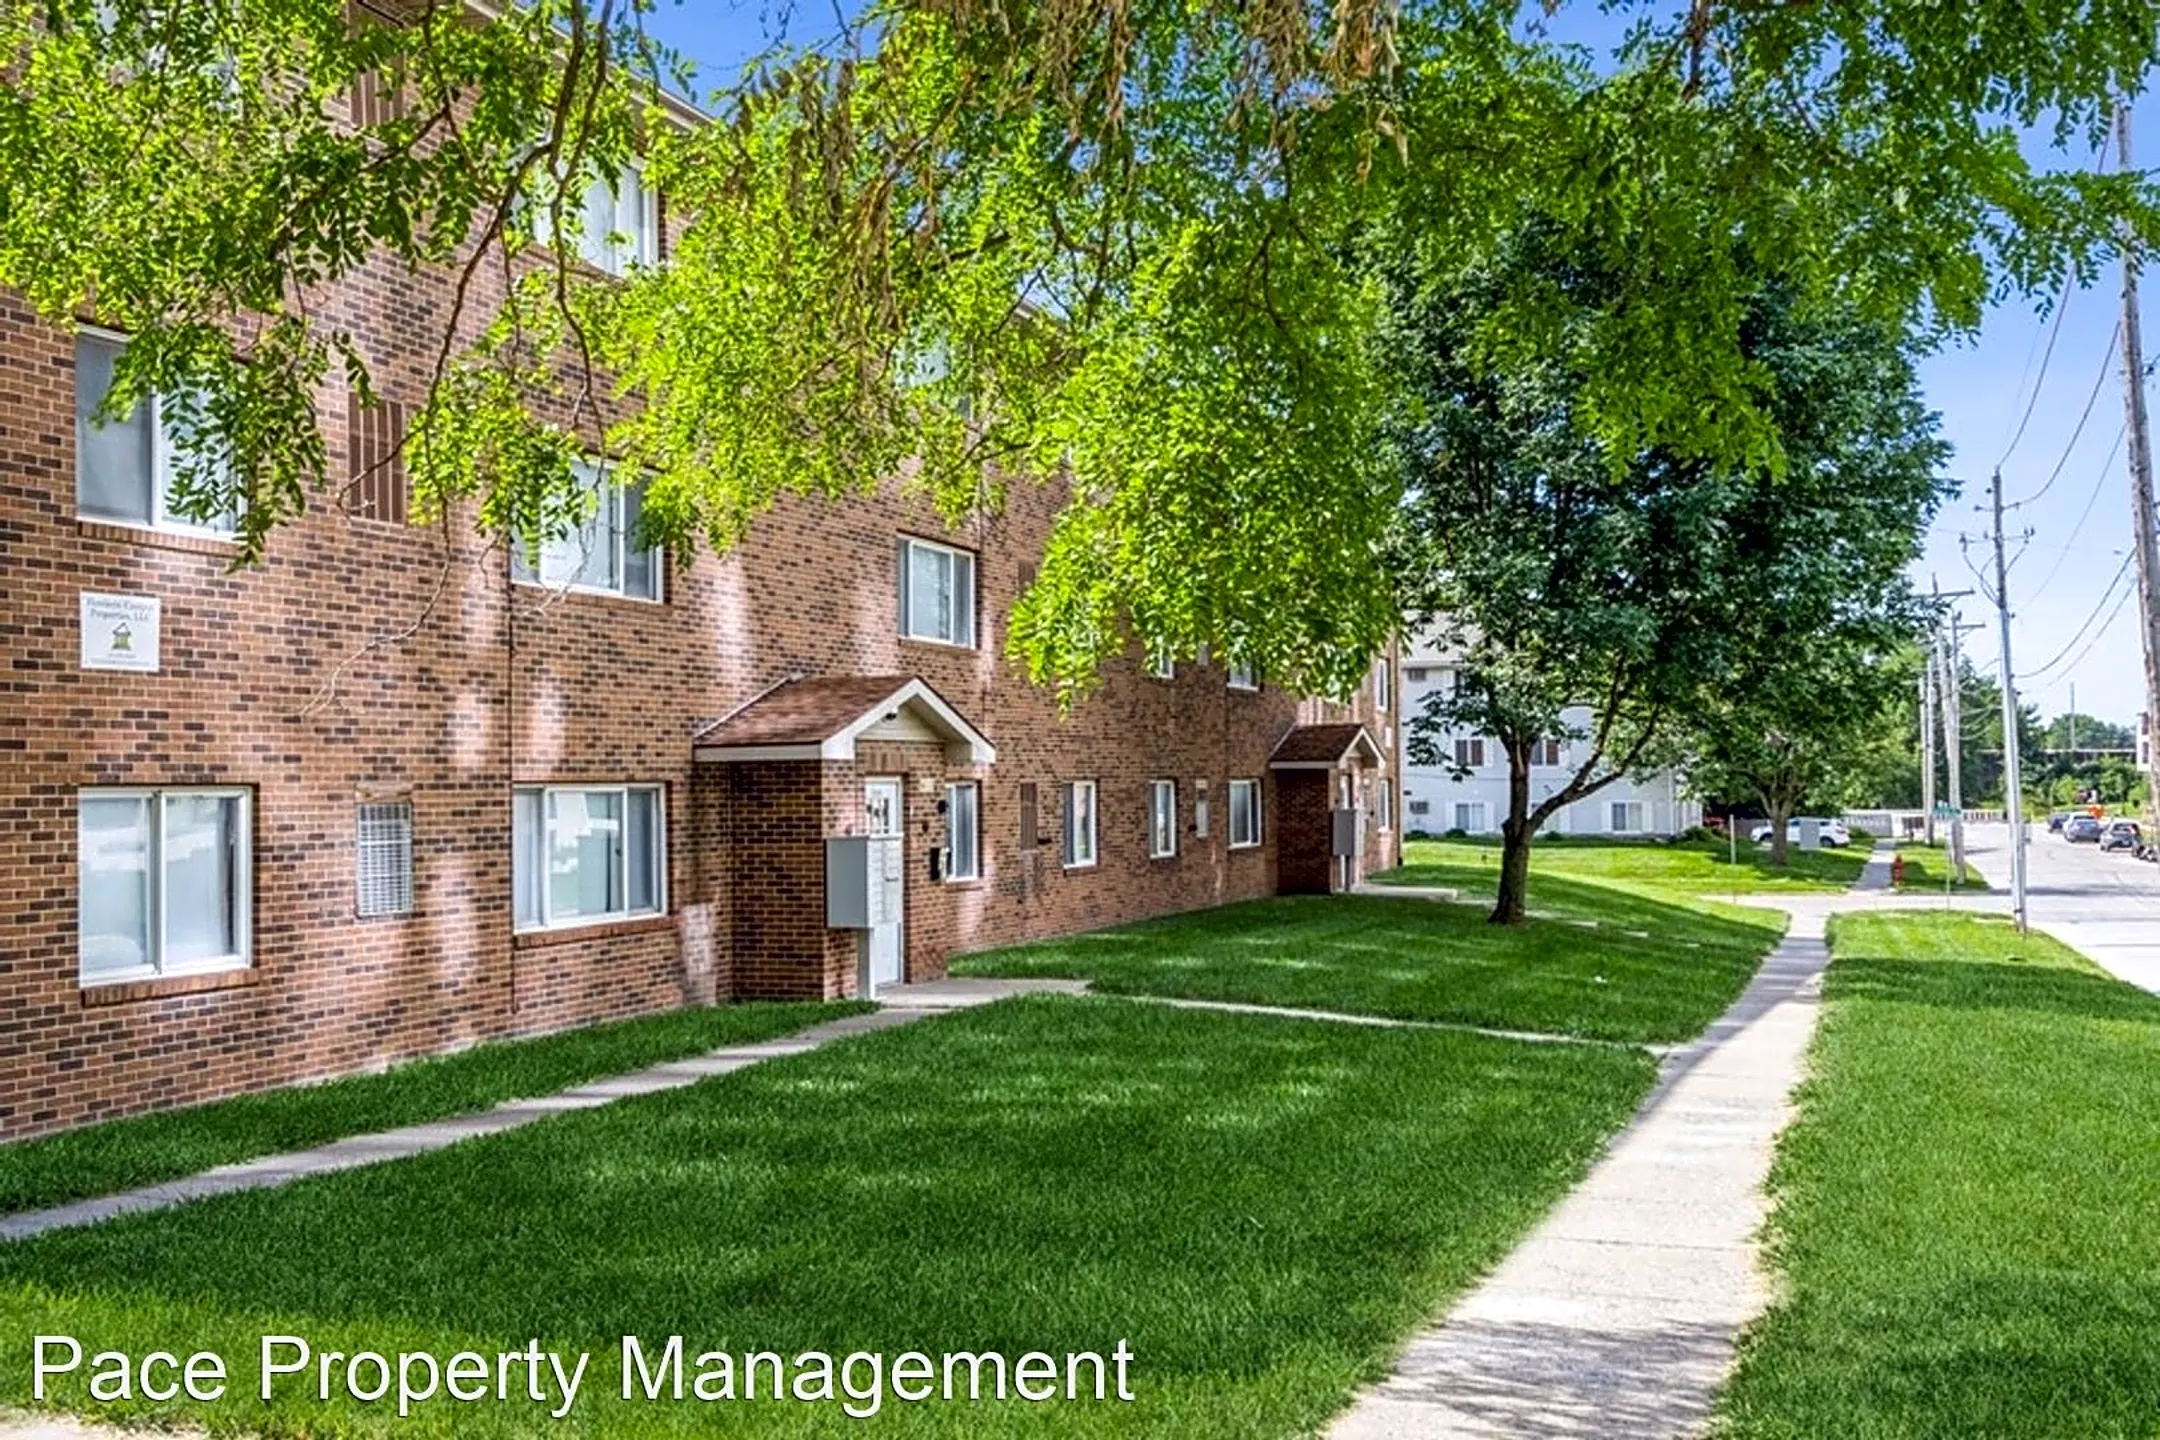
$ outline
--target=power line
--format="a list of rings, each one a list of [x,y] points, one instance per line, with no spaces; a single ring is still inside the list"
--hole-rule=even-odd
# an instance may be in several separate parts
[[[2043,387],[2071,291],[2072,281],[2066,278],[2063,294],[2058,300],[2053,324],[2049,332],[2038,375],[2035,379],[2023,416],[1997,465],[2007,462],[2021,440],[2036,406],[2038,397]]]
[[[2134,550],[2125,555],[2123,564],[2109,583],[2099,603],[2062,650],[2047,663],[2021,675],[2021,679],[2035,678],[2055,668],[2062,659],[2085,638],[2086,632],[2110,602],[2117,599],[2115,591],[2129,571],[2136,554]]]
[[[2025,500],[2015,502],[2007,508],[2014,509],[2037,502],[2048,493],[2062,474],[2091,415],[2099,394],[2104,387],[2115,358],[2122,332],[2122,325],[2119,319],[2113,328],[2096,380],[2075,428],[2054,468],[2040,490]]]
[[[2068,539],[2063,543],[2058,560],[2045,579],[2038,583],[2037,589],[2044,592],[2060,572],[2085,525],[2089,519],[2111,475],[2111,469],[2127,432],[2127,421],[2119,429],[2112,446],[2103,462],[2088,500]]]
[[[2086,643],[2084,647],[2065,669],[2074,671],[2113,627],[2129,607],[2129,602],[2136,597],[2135,588],[2124,592],[2109,617]]]

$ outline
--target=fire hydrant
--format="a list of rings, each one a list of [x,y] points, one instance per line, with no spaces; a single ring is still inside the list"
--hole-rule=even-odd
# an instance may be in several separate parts
[[[1893,886],[1902,885],[1904,880],[1905,858],[1901,852],[1893,855],[1890,867],[1890,879]]]

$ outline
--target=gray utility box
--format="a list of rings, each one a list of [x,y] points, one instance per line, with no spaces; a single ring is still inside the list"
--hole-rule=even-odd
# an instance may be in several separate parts
[[[826,839],[826,915],[828,928],[868,930],[900,919],[904,879],[900,837],[840,836]]]
[[[1794,821],[1797,831],[1798,847],[1803,851],[1815,851],[1821,848],[1821,821],[1813,818],[1802,818]]]
[[[1354,808],[1336,808],[1331,811],[1331,856],[1338,858],[1355,858],[1360,852],[1360,812]]]

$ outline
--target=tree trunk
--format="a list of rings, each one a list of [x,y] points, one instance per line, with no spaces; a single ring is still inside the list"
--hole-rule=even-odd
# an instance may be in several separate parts
[[[1789,864],[1789,847],[1788,828],[1792,807],[1788,802],[1771,805],[1770,823],[1772,828],[1769,864],[1781,869]]]
[[[1529,863],[1534,832],[1530,801],[1530,743],[1506,745],[1509,761],[1509,813],[1503,823],[1503,851],[1497,900],[1489,922],[1504,925],[1517,925],[1525,922]]]

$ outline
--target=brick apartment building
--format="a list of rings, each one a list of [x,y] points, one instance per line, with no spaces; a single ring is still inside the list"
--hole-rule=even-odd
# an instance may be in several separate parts
[[[1215,664],[1121,664],[1067,717],[1004,658],[1004,624],[1064,497],[1055,485],[1014,484],[1006,509],[955,532],[892,487],[852,502],[783,502],[734,553],[678,565],[632,545],[637,492],[604,485],[599,517],[526,573],[457,515],[439,529],[411,526],[394,448],[447,310],[445,279],[377,266],[342,288],[330,307],[362,340],[390,406],[362,409],[337,380],[318,398],[333,463],[353,486],[272,537],[263,567],[234,573],[229,538],[167,517],[166,441],[153,408],[114,426],[90,424],[121,337],[55,329],[0,293],[0,841],[0,1139],[359,1069],[483,1040],[740,997],[837,997],[939,975],[952,953],[1275,893],[1339,889],[1398,856],[1387,667],[1348,705],[1302,699]],[[861,927],[828,924],[828,838],[897,837],[869,849],[890,900]],[[616,220],[637,258],[657,258],[657,206],[624,184]],[[604,239],[587,258],[608,267],[628,258]]]

